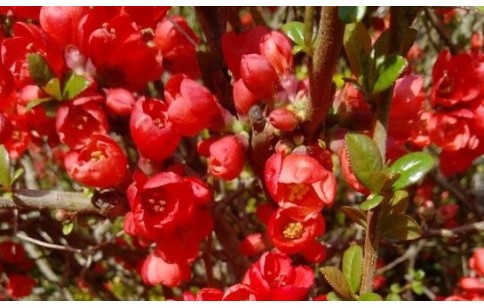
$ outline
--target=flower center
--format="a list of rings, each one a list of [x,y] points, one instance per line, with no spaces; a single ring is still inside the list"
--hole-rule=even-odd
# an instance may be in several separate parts
[[[162,198],[161,194],[156,192],[152,192],[144,197],[144,201],[143,203],[148,207],[151,212],[156,213],[161,213],[166,210],[165,209],[167,204],[167,201]]]
[[[443,96],[447,96],[453,92],[454,88],[454,80],[446,73],[445,73],[439,86],[438,90],[438,94]]]
[[[290,186],[289,199],[289,201],[294,201],[303,199],[307,192],[309,192],[310,188],[308,184],[304,183],[299,183],[301,184],[294,184]]]
[[[284,228],[283,233],[284,238],[289,239],[297,239],[302,237],[302,235],[304,228],[302,223],[300,222],[293,222],[286,224]]]
[[[164,127],[164,123],[163,122],[160,118],[157,118],[153,120],[153,122],[158,128],[162,128]]]
[[[91,152],[91,162],[97,162],[106,158],[106,157],[103,152],[98,150],[99,151],[95,151]]]
[[[88,121],[88,116],[86,115],[81,115],[83,116],[78,116],[75,121],[75,127],[79,130],[83,130],[85,128],[86,124]]]

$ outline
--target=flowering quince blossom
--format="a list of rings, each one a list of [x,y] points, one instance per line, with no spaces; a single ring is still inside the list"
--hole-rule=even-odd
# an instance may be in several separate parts
[[[214,140],[207,140],[202,143],[206,143],[198,145],[200,154],[208,157],[208,169],[209,173],[216,177],[229,181],[234,179],[239,175],[242,170],[244,165],[245,149],[244,141],[242,136],[230,135],[232,136],[227,136]],[[209,149],[200,149],[205,147]]]
[[[167,158],[176,148],[180,139],[180,135],[178,130],[168,117],[168,107],[162,100],[141,97],[136,103],[131,114],[130,121],[130,127],[131,135],[141,155],[146,158],[156,162],[160,162]]]
[[[72,178],[87,186],[103,188],[108,188],[117,186],[122,182],[126,174],[127,158],[117,143],[109,137],[101,134],[93,134],[84,148],[68,153],[65,158],[65,166],[68,173]]]
[[[265,168],[265,182],[270,194],[277,203],[283,208],[288,208],[291,216],[302,219],[311,214],[321,211],[325,205],[331,206],[334,200],[336,192],[336,181],[332,173],[324,168],[316,159],[304,153],[293,153],[286,156],[282,153],[275,153],[268,159]]]
[[[484,283],[482,280],[484,277],[484,247],[478,247],[474,252],[474,253],[469,260],[469,268],[477,275],[474,277],[465,277],[461,278],[458,284],[458,288],[454,289],[454,294],[444,299],[446,300],[459,301],[463,301],[476,300],[480,301],[484,300]]]

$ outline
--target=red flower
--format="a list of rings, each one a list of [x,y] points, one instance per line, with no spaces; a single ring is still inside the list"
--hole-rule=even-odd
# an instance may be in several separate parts
[[[290,208],[290,215],[295,218],[299,219],[303,219],[308,215],[321,211],[324,205],[331,205],[334,200],[336,192],[336,181],[332,173],[324,168],[317,160],[304,153],[294,153],[294,152],[284,157],[282,153],[277,153],[273,155],[267,160],[265,168],[265,183],[271,195],[279,204],[282,208]]]
[[[274,68],[279,76],[285,75],[292,70],[293,66],[293,60],[292,47],[290,42],[288,38],[283,34],[277,31],[273,31],[263,37],[260,43],[260,50],[261,54],[267,59]]]
[[[171,16],[170,19],[166,19],[158,25],[156,29],[154,41],[156,45],[162,53],[163,57],[163,61],[168,70],[174,74],[180,73],[185,74],[191,78],[195,79],[200,77],[200,71],[196,52],[196,48],[199,42],[199,39],[184,19],[180,16]]]
[[[31,141],[31,136],[26,117],[18,116],[8,116],[5,127],[4,126],[5,132],[0,134],[4,134],[2,142],[9,154],[10,158],[15,159],[19,158],[27,149]]]
[[[1,243],[0,244],[0,257],[1,263],[19,264],[20,263],[24,262],[26,256],[25,251],[22,245],[9,241],[5,241]]]
[[[269,28],[258,26],[254,28],[238,34],[234,31],[231,31],[224,34],[221,41],[224,58],[230,70],[236,79],[240,79],[240,64],[242,55],[247,54],[260,53],[260,48],[259,44],[263,36],[271,32]]]
[[[302,300],[307,294],[314,282],[315,276],[313,270],[305,266],[299,266],[293,267],[290,258],[280,253],[267,252],[261,256],[259,260],[248,269],[243,280],[244,284],[248,285],[256,291],[260,296],[262,300]]]
[[[91,136],[96,133],[99,134],[107,134],[109,129],[106,116],[103,110],[97,103],[102,100],[102,96],[95,96],[78,98],[68,103],[64,104],[57,110],[56,119],[56,129],[59,136],[59,139],[73,149],[80,149],[90,142]]]
[[[434,105],[440,105],[450,107],[462,102],[468,102],[480,95],[483,86],[482,81],[482,73],[479,73],[478,64],[471,55],[463,53],[453,56],[447,50],[443,50],[439,55],[434,65],[432,76],[433,83],[431,93],[431,100]]]
[[[254,234],[250,234],[244,238],[244,240],[240,243],[239,250],[242,254],[249,256],[253,256],[258,254],[266,250],[267,246],[265,242],[264,235],[261,233],[252,233]]]
[[[80,21],[85,14],[89,12],[89,7],[77,6],[45,6],[40,9],[40,24],[43,30],[44,30],[55,40],[56,44],[62,48],[77,41],[76,36]]]
[[[142,174],[138,173],[134,175],[135,180],[128,189],[127,194],[128,199],[133,215],[133,222],[134,228],[130,226],[130,230],[135,230],[135,234],[154,241],[161,235],[168,234],[174,231],[177,226],[187,223],[195,207],[205,205],[212,200],[211,192],[207,186],[197,179],[188,177],[185,178],[173,172],[161,172],[148,179]],[[202,230],[210,229],[211,224],[208,217],[205,222],[199,222]],[[205,234],[203,231],[197,231],[201,234]]]
[[[258,103],[259,97],[257,96],[249,90],[242,79],[238,79],[233,86],[233,94],[234,102],[237,112],[242,115],[247,115],[251,107]]]
[[[168,117],[175,125],[183,136],[194,136],[204,129],[217,124],[215,122],[220,116],[220,108],[215,98],[210,91],[193,80],[178,75],[171,78],[166,87],[165,96],[169,105],[168,112]]]
[[[309,245],[316,240],[315,238],[323,234],[325,230],[325,223],[321,214],[308,215],[304,220],[296,220],[291,217],[288,212],[288,209],[280,209],[275,213],[273,214],[268,224],[268,232],[271,239],[275,246],[282,252],[290,255],[291,254],[300,253],[306,250]]]
[[[108,188],[115,187],[121,183],[125,177],[128,160],[117,143],[108,136],[99,134],[93,134],[84,148],[78,151],[67,154],[65,160],[65,166],[68,173],[72,178],[87,186],[103,188]]]
[[[233,135],[223,137],[212,142],[209,147],[208,169],[211,174],[227,181],[235,179],[239,175],[243,168],[245,155],[245,147],[240,137]]]
[[[249,286],[245,284],[237,284],[230,287],[226,290],[222,299],[224,301],[251,301],[264,300],[260,296],[254,289]]]
[[[34,286],[36,282],[33,278],[28,276],[15,274],[8,276],[7,292],[12,298],[17,299],[30,295]]]
[[[198,301],[221,301],[224,294],[222,290],[214,288],[202,288],[198,293],[196,297],[197,302]]]
[[[427,129],[429,132],[429,136],[432,142],[446,150],[455,151],[466,147],[470,138],[470,129],[463,118],[450,114],[440,113],[433,113],[427,123]],[[472,113],[470,113],[469,117],[472,117]]]
[[[119,10],[123,13],[127,14],[142,28],[154,28],[158,22],[159,22],[163,19],[170,8],[169,6],[124,6]]]
[[[189,279],[191,274],[190,268],[188,264],[183,262],[177,263],[169,263],[164,260],[155,250],[147,257],[142,266],[140,270],[140,274],[145,284],[152,285],[162,284],[169,287],[174,287],[178,286],[181,282]]]
[[[396,81],[391,107],[389,121],[389,135],[398,140],[405,140],[409,138],[411,134],[411,128],[418,121],[418,117],[423,101],[424,96],[420,94],[423,86],[423,78],[419,76],[406,75]]]
[[[278,77],[274,69],[265,57],[258,54],[250,54],[246,55],[243,55],[241,61],[240,68],[242,79],[248,90],[258,97],[267,97],[273,95],[278,81]]]
[[[106,8],[97,8],[92,10],[82,18],[78,32],[80,49],[82,54],[89,58],[95,69],[95,73],[101,84],[111,87],[123,87],[130,90],[139,91],[145,89],[149,81],[159,79],[162,73],[161,58],[157,49],[147,45],[140,30],[133,21],[129,15],[123,14],[113,16],[113,11]]]
[[[131,115],[130,122],[130,127],[131,135],[141,155],[146,158],[157,162],[161,162],[171,154],[175,150],[178,145],[180,138],[178,131],[167,117],[167,105],[162,101],[155,99],[146,99],[143,97],[136,102],[136,103]]]
[[[213,220],[210,214],[203,208],[197,208],[189,215],[190,217],[183,223],[179,222],[172,231],[165,232],[158,238],[157,242],[156,251],[162,258],[168,262],[184,262],[189,263],[195,260],[198,256],[200,243],[204,238],[208,236],[213,229]]]
[[[120,88],[116,88],[110,89],[105,90],[106,96],[106,106],[109,111],[113,114],[119,116],[130,116],[135,104],[135,99],[132,93],[126,89]]]
[[[475,271],[479,276],[484,277],[484,248],[480,247],[475,250],[474,253],[469,261],[469,267]]]

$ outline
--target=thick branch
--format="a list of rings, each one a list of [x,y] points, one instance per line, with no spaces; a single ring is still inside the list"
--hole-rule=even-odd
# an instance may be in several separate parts
[[[305,134],[307,138],[312,139],[317,138],[317,134],[323,124],[325,117],[331,106],[334,91],[332,78],[339,58],[343,42],[344,26],[338,18],[338,7],[322,7],[320,22],[313,55],[309,60],[310,104],[308,112],[308,119],[304,127]]]
[[[210,51],[206,52],[199,52],[198,56],[203,80],[205,85],[216,95],[221,105],[235,115],[236,114],[235,107],[233,100],[232,89],[229,76],[226,73],[226,68],[224,61],[222,50],[221,41],[222,36],[225,32],[227,17],[229,8],[217,7],[195,7],[198,20],[205,35]]]
[[[92,198],[83,193],[73,192],[50,191],[21,189],[13,190],[13,197],[0,197],[0,209],[17,209],[54,210],[63,210],[74,213],[91,214],[96,214],[104,216],[117,216],[123,213],[126,206],[120,198],[114,199],[111,194],[102,193],[96,194]]]

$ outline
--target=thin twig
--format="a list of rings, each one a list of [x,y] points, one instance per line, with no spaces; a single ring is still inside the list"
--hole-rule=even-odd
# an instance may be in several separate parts
[[[39,246],[47,248],[52,249],[70,252],[73,253],[82,253],[82,249],[75,248],[68,246],[61,245],[49,243],[35,239],[23,234],[17,234],[16,236],[17,238],[30,243],[35,244]]]

